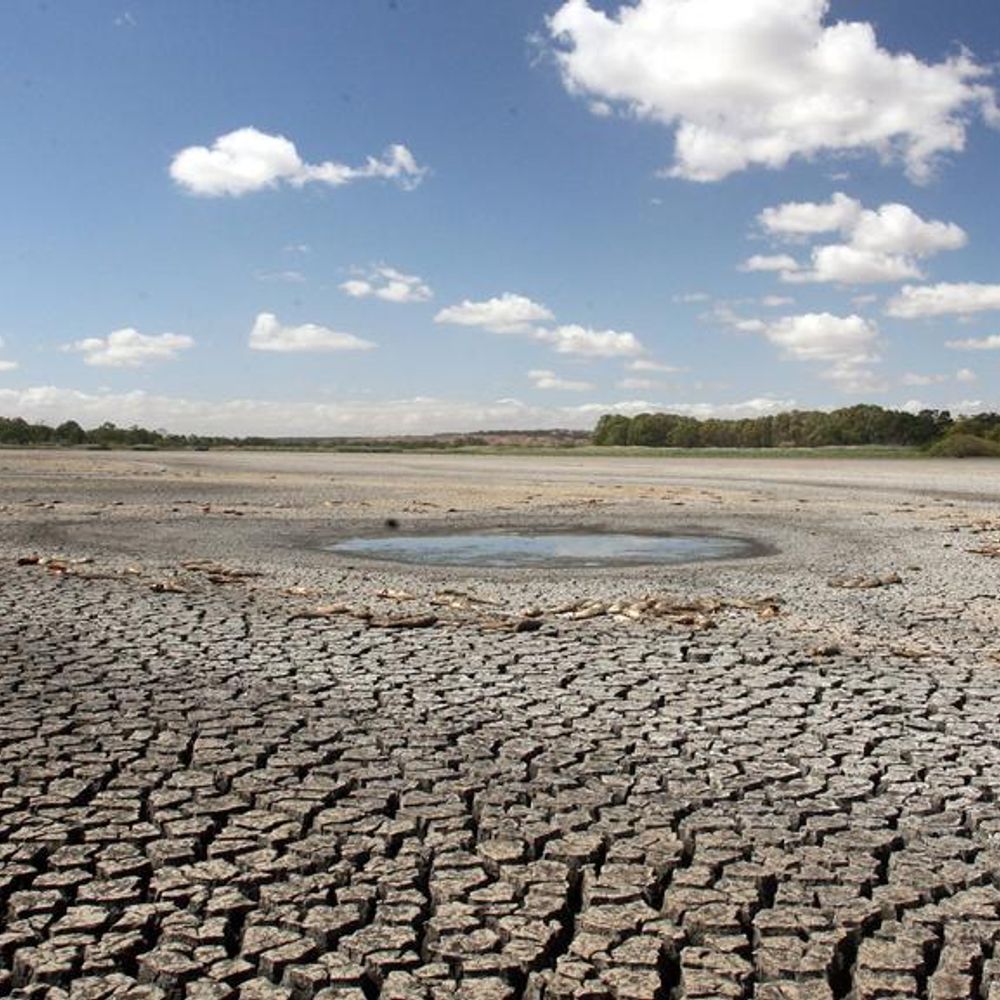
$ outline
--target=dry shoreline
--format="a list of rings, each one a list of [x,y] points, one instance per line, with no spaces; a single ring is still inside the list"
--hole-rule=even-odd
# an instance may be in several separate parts
[[[575,998],[1000,996],[993,946],[1000,938],[1000,753],[994,735],[999,706],[1000,462],[644,459],[317,454],[0,452],[0,655],[0,995],[255,998]],[[333,539],[382,532],[389,516],[412,532],[504,528],[708,531],[754,538],[773,549],[752,558],[649,568],[514,570],[424,568],[337,557],[321,549]]]

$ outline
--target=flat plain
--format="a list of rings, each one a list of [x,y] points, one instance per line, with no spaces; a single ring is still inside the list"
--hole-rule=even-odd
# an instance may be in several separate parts
[[[23,452],[0,452],[0,995],[58,999],[341,1000],[463,997],[467,1000],[651,998],[1000,998],[1000,463],[252,453]],[[403,566],[332,555],[323,546],[343,537],[385,534],[387,518],[413,533],[473,529],[701,531],[756,539],[754,558],[663,567],[521,570]]]

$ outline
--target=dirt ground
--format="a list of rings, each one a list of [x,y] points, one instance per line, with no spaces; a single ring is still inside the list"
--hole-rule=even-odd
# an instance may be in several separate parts
[[[1000,998],[1000,750],[995,737],[1000,708],[1000,462],[387,455],[0,451],[0,995],[53,998],[533,998]],[[343,537],[388,534],[387,518],[409,533],[481,529],[705,532],[755,540],[752,558],[652,567],[495,569],[410,566],[337,556],[325,548]]]

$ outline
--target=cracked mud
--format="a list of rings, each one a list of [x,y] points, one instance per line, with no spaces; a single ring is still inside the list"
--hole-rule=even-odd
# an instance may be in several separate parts
[[[0,996],[82,1000],[455,998],[542,1000],[1000,998],[1000,652],[998,576],[1000,469],[989,463],[678,462],[250,455],[149,455],[0,454]],[[377,525],[389,515],[421,529],[573,526],[745,530],[776,548],[757,559],[650,569],[540,572],[398,567],[331,558],[319,545]]]

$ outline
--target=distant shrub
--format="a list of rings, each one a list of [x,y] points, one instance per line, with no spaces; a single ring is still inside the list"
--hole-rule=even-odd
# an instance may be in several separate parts
[[[959,433],[947,436],[933,444],[930,448],[928,454],[937,457],[951,457],[956,458],[979,457],[1000,457],[1000,444],[975,435]]]

